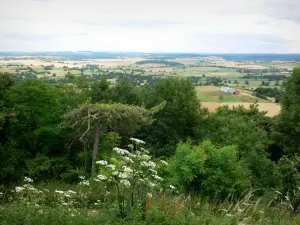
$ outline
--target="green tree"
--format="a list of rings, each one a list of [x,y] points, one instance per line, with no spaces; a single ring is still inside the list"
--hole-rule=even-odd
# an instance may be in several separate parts
[[[241,106],[231,109],[227,106],[220,107],[215,113],[210,114],[207,118],[207,124],[208,124],[205,138],[210,140],[215,144],[221,146],[236,145],[239,159],[246,162],[252,174],[252,185],[257,188],[266,189],[274,186],[274,165],[269,158],[268,147],[274,144],[271,137],[272,119],[266,116],[264,112],[260,112],[256,106],[252,105],[249,110]]]
[[[112,98],[115,103],[129,104],[132,105],[140,105],[139,89],[133,85],[134,84],[130,81],[129,77],[126,76],[122,79],[117,81],[116,85],[112,90],[113,94],[113,98]]]
[[[300,151],[299,139],[300,133],[300,122],[299,124],[300,118],[300,67],[295,67],[291,75],[287,80],[283,82],[281,95],[280,100],[281,108],[281,112],[278,119],[278,131],[280,132],[282,140],[281,139],[285,151],[290,154],[298,153],[299,155]]]
[[[112,95],[113,93],[109,86],[109,82],[107,80],[105,76],[102,76],[100,80],[100,81],[95,82],[91,87],[91,92],[92,102],[94,103],[99,102],[104,103],[108,103],[113,100],[112,99],[113,96]]]
[[[8,95],[7,94],[11,87],[13,86],[14,82],[11,77],[9,73],[0,73],[0,131],[3,127],[6,119],[7,113],[6,107],[8,107],[7,103],[7,99]],[[1,137],[0,140],[1,142]]]
[[[70,127],[76,130],[76,138],[84,142],[88,143],[92,143],[93,147],[91,171],[93,172],[95,167],[95,162],[98,156],[99,146],[101,139],[105,133],[109,131],[113,131],[118,133],[123,136],[127,137],[133,135],[140,126],[152,122],[152,114],[158,111],[163,105],[156,107],[151,110],[136,106],[132,106],[121,104],[94,104],[92,105],[84,105],[78,108],[73,110],[65,115],[65,120],[62,124],[63,127]]]
[[[147,108],[166,100],[166,107],[154,115],[155,121],[152,125],[145,127],[141,133],[140,138],[153,145],[153,148],[157,156],[162,155],[171,155],[175,152],[176,144],[181,140],[183,140],[189,137],[198,139],[202,136],[201,132],[203,128],[202,125],[202,119],[206,114],[208,112],[200,107],[200,103],[195,92],[195,88],[190,80],[177,78],[167,78],[160,81],[153,86],[147,89],[143,94],[143,101]]]

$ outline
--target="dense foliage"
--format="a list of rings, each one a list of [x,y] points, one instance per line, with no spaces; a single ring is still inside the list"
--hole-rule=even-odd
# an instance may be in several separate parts
[[[219,108],[212,114],[202,107],[197,97],[193,84],[190,79],[170,78],[161,79],[152,85],[138,86],[125,77],[118,79],[115,85],[110,84],[103,75],[99,81],[88,82],[84,78],[70,75],[67,79],[72,79],[72,84],[49,84],[35,78],[27,78],[15,83],[10,74],[0,72],[0,182],[4,185],[0,187],[0,219],[8,224],[36,224],[45,219],[51,223],[75,223],[150,224],[156,223],[170,224],[198,224],[286,224],[292,221],[300,222],[296,215],[299,211],[300,203],[300,160],[299,156],[300,86],[300,68],[295,68],[291,76],[283,83],[280,93],[281,114],[275,118],[267,117],[264,112],[260,112],[254,103],[248,110],[241,106],[231,109],[225,106]],[[256,91],[267,96],[279,93],[274,89],[259,89]],[[103,212],[95,217],[86,216],[90,209]],[[206,216],[201,215],[201,210],[206,212]],[[282,222],[278,216],[286,219]]]
[[[255,91],[254,90],[256,96],[260,98],[267,99],[265,98],[270,97],[275,98],[275,102],[278,103],[280,98],[280,90],[277,88],[266,88],[258,87],[260,88],[256,88]]]

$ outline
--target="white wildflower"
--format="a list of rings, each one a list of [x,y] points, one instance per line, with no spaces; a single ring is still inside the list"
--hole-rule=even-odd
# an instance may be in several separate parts
[[[28,177],[24,177],[24,181],[30,183],[34,181],[32,179]]]
[[[156,164],[155,163],[151,161],[147,162],[145,161],[143,161],[139,164],[144,167],[148,167],[155,168]]]
[[[121,179],[120,184],[126,187],[129,187],[130,186],[130,182],[127,180],[122,180]]]
[[[140,155],[140,159],[147,161],[151,159],[151,157],[145,154],[141,156]]]
[[[97,161],[94,163],[101,165],[107,165],[108,163],[108,162],[104,160],[99,160],[101,161]]]
[[[141,152],[137,150],[137,152],[136,150],[137,155],[141,155],[142,153]]]
[[[129,152],[128,151],[127,155],[132,158],[136,158],[136,155]]]
[[[55,190],[56,193],[63,194],[65,192],[60,190]]]
[[[100,180],[96,178],[94,178],[94,181],[99,182],[100,182]]]
[[[275,191],[276,193],[282,195],[282,193],[278,191]]]
[[[176,188],[172,185],[168,186],[172,189],[174,189]]]
[[[120,179],[124,179],[128,178],[128,175],[125,173],[120,172],[118,176]]]
[[[39,207],[39,205],[37,204],[35,204],[35,207]]]
[[[226,216],[230,217],[234,216],[231,214],[225,214]]]
[[[154,168],[156,167],[156,164],[154,162],[150,161],[149,160],[148,165],[149,167]]]
[[[80,179],[83,180],[85,179],[85,176],[79,176]]]
[[[62,205],[64,206],[68,206],[70,204],[63,202]]]
[[[125,155],[124,160],[128,162],[133,163],[133,160],[127,156],[126,157]],[[130,154],[131,154],[131,153],[130,152]]]
[[[94,203],[94,205],[100,205],[98,203]]]
[[[145,183],[144,179],[140,178],[139,180],[141,183]]]
[[[147,167],[148,163],[149,162],[143,161],[139,164],[142,165],[140,166]]]
[[[108,179],[107,178],[105,175],[101,175],[101,174],[97,176],[98,179],[103,181],[104,180]]]
[[[125,166],[123,166],[123,172],[127,173],[131,173],[134,171],[130,168]]]
[[[18,192],[20,192],[24,190],[24,188],[22,187],[15,187],[15,191]]]
[[[1,193],[0,191],[0,196],[3,195],[2,191]]]
[[[164,180],[162,178],[157,175],[153,175],[154,179],[160,180]]]
[[[88,180],[83,180],[85,181],[80,182],[80,184],[88,186],[90,185]]]
[[[76,194],[77,192],[70,190],[66,191],[70,194]]]
[[[134,147],[131,143],[130,145],[129,143],[128,148],[133,149]]]
[[[28,190],[33,191],[37,191],[37,189],[33,187],[28,187]]]
[[[149,169],[149,171],[156,175],[157,173],[157,171],[152,169]]]
[[[64,196],[70,198],[71,196],[70,195],[65,193]]]
[[[152,198],[152,194],[150,193],[148,193],[146,194],[147,198]]]
[[[112,170],[115,170],[115,165],[111,164],[107,165],[107,169],[108,168]]]
[[[286,200],[289,201],[290,201],[288,194],[286,197],[285,195]]]
[[[149,154],[151,153],[147,150],[143,148],[140,148],[141,151],[145,154]]]
[[[49,190],[48,189],[44,189],[44,191],[49,192]]]
[[[124,149],[123,149],[116,147],[112,149],[114,150],[112,151],[116,151],[118,154],[123,155],[130,153],[130,152]]]
[[[157,185],[155,183],[149,182],[149,186],[151,187],[155,187]]]
[[[160,160],[161,163],[165,165],[169,165],[168,164],[166,161],[162,160]]]
[[[116,171],[115,170],[112,174],[113,176],[117,176],[119,173]]]
[[[145,144],[145,142],[136,138],[130,138],[130,140],[135,142],[137,144]]]

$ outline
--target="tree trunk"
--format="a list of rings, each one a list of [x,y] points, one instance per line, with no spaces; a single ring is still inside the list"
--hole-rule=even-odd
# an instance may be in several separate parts
[[[93,147],[92,162],[91,172],[93,173],[95,168],[95,163],[97,158],[98,150],[100,139],[100,125],[96,125],[95,132]]]

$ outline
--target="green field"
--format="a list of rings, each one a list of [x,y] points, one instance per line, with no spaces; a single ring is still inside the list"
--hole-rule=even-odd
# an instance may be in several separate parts
[[[222,78],[237,78],[243,75],[240,73],[236,72],[236,69],[227,68],[207,67],[187,67],[189,68],[179,69],[175,69],[174,72],[179,76],[200,76],[204,75],[208,77],[218,77],[220,76]]]
[[[200,101],[203,102],[216,102],[220,103],[233,102],[243,102],[254,103],[255,101],[262,102],[268,102],[268,101],[254,97],[248,95],[244,95],[243,93],[247,93],[243,91],[241,95],[236,95],[225,93],[220,91],[220,87],[210,86],[197,86],[196,89],[197,95]],[[250,94],[248,90],[247,94]]]

